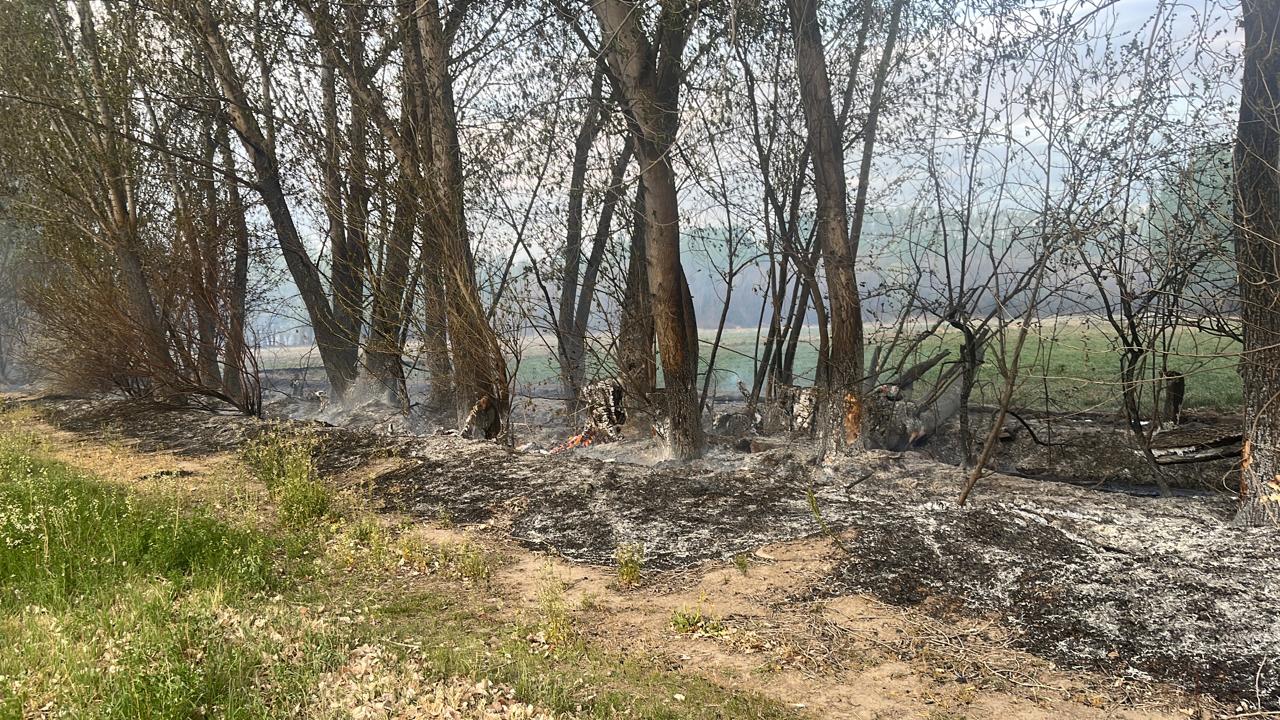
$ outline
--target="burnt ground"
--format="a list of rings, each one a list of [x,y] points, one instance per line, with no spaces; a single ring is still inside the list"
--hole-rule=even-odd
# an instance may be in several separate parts
[[[954,614],[994,619],[1018,633],[1017,645],[1062,665],[1166,681],[1222,699],[1280,708],[1280,560],[1277,531],[1231,526],[1232,500],[1214,495],[1156,499],[999,475],[984,479],[965,509],[953,502],[963,478],[961,471],[916,453],[869,452],[819,467],[801,445],[751,453],[716,450],[712,458],[679,468],[652,468],[570,454],[519,453],[493,444],[450,437],[418,438],[323,427],[319,464],[331,470],[351,469],[381,458],[395,458],[394,467],[373,479],[373,492],[389,508],[432,520],[446,514],[460,524],[494,522],[527,547],[557,552],[576,562],[608,565],[620,543],[643,543],[647,569],[674,569],[725,558],[769,544],[810,536],[821,531],[806,498],[812,487],[828,526],[841,532],[849,552],[818,584],[795,588],[797,602],[861,592],[898,605],[915,605],[942,617]],[[254,420],[151,407],[143,413],[100,401],[39,401],[43,414],[64,429],[132,438],[142,448],[194,453],[232,449],[262,426]]]
[[[998,446],[988,466],[1013,475],[1140,494],[1156,494],[1156,469],[1151,466],[1126,424],[1112,413],[1084,414],[1022,414],[1022,421],[1009,417],[1004,426],[1011,432]],[[1157,453],[1175,448],[1222,446],[1229,456],[1214,460],[1160,465],[1159,472],[1172,488],[1187,493],[1235,491],[1230,485],[1239,461],[1241,418],[1200,411],[1186,413],[1178,427],[1166,428],[1152,436],[1151,444]],[[919,450],[928,456],[948,464],[958,464],[962,458],[957,421],[952,420],[938,437],[932,438]],[[990,408],[975,407],[972,420],[979,436],[974,444],[979,445],[992,420]]]

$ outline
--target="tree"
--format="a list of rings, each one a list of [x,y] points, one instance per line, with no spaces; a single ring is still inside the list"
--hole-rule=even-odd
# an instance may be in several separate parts
[[[333,308],[326,295],[320,272],[308,252],[297,227],[283,184],[281,168],[270,123],[264,126],[255,113],[255,105],[250,102],[244,79],[233,61],[230,48],[209,0],[195,0],[185,12],[194,40],[211,67],[226,106],[228,118],[253,166],[256,176],[256,186],[275,229],[280,249],[308,313],[328,380],[335,396],[342,398],[356,377],[348,342],[344,342]]]
[[[605,191],[584,267],[583,262],[584,220],[584,200],[586,193],[586,178],[591,151],[607,121],[608,110],[603,97],[604,67],[597,62],[592,77],[590,94],[574,145],[570,185],[568,191],[568,212],[563,260],[564,264],[555,329],[562,380],[569,407],[573,408],[585,382],[586,337],[598,278],[616,209],[623,196],[625,175],[633,157],[634,140],[630,135],[613,161],[608,186]]]
[[[834,436],[837,447],[852,444],[860,438],[863,410],[864,343],[861,304],[855,266],[865,214],[872,156],[887,74],[894,49],[905,0],[893,0],[887,34],[874,78],[863,133],[864,143],[852,222],[847,204],[842,124],[837,120],[819,21],[819,0],[788,0],[800,87],[809,138],[817,200],[816,232],[824,261],[829,301],[829,340],[818,361],[823,371],[818,380],[826,388],[829,425],[839,427]],[[861,58],[873,19],[869,1],[864,5],[855,48],[856,58]],[[850,73],[856,78],[859,64],[856,59]]]
[[[670,428],[667,439],[669,453],[679,460],[701,456],[704,441],[696,389],[698,347],[697,324],[680,256],[679,199],[672,153],[679,126],[679,99],[683,76],[683,54],[700,8],[683,0],[661,0],[655,18],[646,18],[643,7],[625,0],[600,0],[590,3],[600,28],[602,50],[634,138],[644,191],[645,230],[644,245],[655,332],[662,361],[666,406]],[[646,30],[646,20],[653,21],[653,37]]]
[[[327,61],[344,73],[353,102],[363,107],[393,152],[402,175],[414,192],[400,199],[416,197],[419,204],[416,215],[428,267],[424,268],[428,288],[435,286],[444,298],[427,298],[427,305],[446,310],[456,412],[460,420],[483,397],[506,419],[510,406],[507,372],[498,339],[485,312],[477,286],[467,227],[462,156],[453,84],[452,55],[457,34],[474,2],[457,2],[445,10],[434,0],[404,5],[399,25],[403,54],[401,82],[405,94],[404,123],[397,122],[382,90],[333,44],[321,46]],[[389,254],[388,279],[380,294],[387,299],[400,298],[408,274],[406,247],[397,247]],[[323,9],[299,4],[319,36],[333,36],[333,21]],[[387,303],[386,309],[377,313],[387,330],[375,328],[375,334],[385,335],[393,324],[385,318],[402,303]],[[404,235],[393,238],[402,244]]]
[[[1244,341],[1240,365],[1245,405],[1244,447],[1240,473],[1241,506],[1235,520],[1244,525],[1280,524],[1280,268],[1280,56],[1275,43],[1280,34],[1280,3],[1276,0],[1244,0],[1242,6],[1245,37],[1244,66],[1238,126],[1234,152],[1236,199],[1234,212],[1236,251]]]

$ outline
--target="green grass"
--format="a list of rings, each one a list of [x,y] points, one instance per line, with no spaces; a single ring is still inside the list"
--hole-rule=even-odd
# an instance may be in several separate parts
[[[343,717],[329,709],[333,702],[359,702],[366,692],[392,692],[405,703],[432,691],[430,683],[455,678],[485,679],[512,687],[520,701],[585,718],[781,718],[794,716],[772,702],[599,649],[564,631],[552,643],[536,639],[540,620],[512,620],[498,602],[443,580],[408,585],[388,567],[405,567],[399,562],[362,562],[373,553],[385,559],[405,552],[372,517],[332,524],[335,529],[303,532],[285,523],[241,527],[174,502],[129,492],[45,458],[26,440],[0,434],[0,718],[51,716],[85,718],[224,718]],[[423,553],[441,577],[486,581],[499,560],[477,548],[452,547]],[[336,549],[350,554],[350,562],[319,562]],[[373,647],[378,663],[352,666]],[[570,622],[561,602],[558,622]]]
[[[50,702],[74,715],[105,718],[194,717],[218,707],[221,717],[264,717],[263,698],[244,694],[262,664],[260,643],[239,642],[219,628],[223,610],[278,587],[288,576],[274,564],[288,558],[287,547],[270,536],[233,528],[211,517],[130,495],[55,463],[35,458],[16,443],[0,441],[0,698],[0,717],[16,717]]]
[[[61,465],[38,460],[11,447],[0,449],[0,577],[0,611],[35,605],[51,610],[102,602],[118,588],[143,579],[164,583],[176,593],[219,586],[247,590],[265,590],[270,580],[269,564],[274,549],[269,538],[233,529],[207,515],[187,513],[137,498],[77,474]]]
[[[333,491],[317,475],[313,457],[317,443],[314,436],[305,432],[296,432],[282,426],[275,426],[264,432],[243,447],[241,451],[241,460],[266,486],[277,504],[277,516],[281,523],[292,528],[305,528],[315,521],[329,516],[334,509]]]
[[[1032,410],[1118,412],[1123,388],[1117,343],[1111,334],[1095,324],[1087,326],[1078,321],[1064,319],[1046,322],[1030,332],[1018,362],[1013,406]],[[1164,360],[1169,369],[1187,375],[1184,408],[1239,413],[1242,401],[1240,378],[1236,371],[1237,344],[1197,331],[1184,329],[1171,336],[1166,350],[1153,354],[1138,390],[1143,407],[1149,402]],[[1002,354],[1012,363],[1017,327],[1011,328],[1004,345],[993,343],[988,349],[986,362],[980,367],[975,390],[976,403],[995,404],[1006,382],[997,360]],[[951,350],[949,360],[957,358],[962,339],[956,331],[947,331],[922,343],[920,351],[911,357],[911,363],[945,350]],[[943,370],[940,365],[925,381]]]
[[[1029,338],[1021,359],[1015,405],[1021,408],[1111,412],[1119,409],[1119,363],[1114,336],[1094,320],[1089,326],[1075,319],[1047,319]],[[1240,380],[1235,370],[1238,345],[1192,329],[1181,329],[1171,339],[1168,350],[1168,367],[1188,375],[1185,407],[1237,413],[1242,405]],[[721,396],[737,397],[736,382],[741,380],[749,385],[754,371],[757,338],[755,329],[727,329],[717,356],[713,385]],[[522,385],[557,387],[560,375],[553,356],[540,339],[527,337],[517,377]],[[979,403],[994,403],[1004,382],[995,359],[1000,350],[994,344],[979,374],[976,396]],[[812,382],[816,361],[817,334],[807,329],[797,350],[795,369],[799,385]],[[954,330],[944,329],[939,335],[926,341],[913,359],[922,359],[926,354],[950,348],[955,359],[962,339]],[[264,362],[264,367],[289,366],[308,362],[318,368],[318,360],[299,349],[282,348]],[[715,331],[700,331],[703,370],[704,374]],[[868,357],[876,343],[887,341],[887,331],[868,326]],[[603,376],[610,370],[598,367],[591,372]],[[1013,341],[1012,331],[1009,337],[1009,356]]]

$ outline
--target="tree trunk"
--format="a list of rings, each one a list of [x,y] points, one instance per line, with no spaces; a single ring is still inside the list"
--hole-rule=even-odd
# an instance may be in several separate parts
[[[590,154],[602,125],[602,103],[603,69],[598,63],[593,76],[586,112],[580,124],[574,146],[568,195],[566,226],[566,239],[563,257],[563,271],[556,323],[558,358],[567,411],[575,412],[583,374],[581,366],[584,352],[584,339],[573,337],[576,326],[576,306],[582,250],[585,185]]]
[[[432,378],[430,404],[434,408],[444,408],[456,403],[456,393],[452,382],[453,374],[453,360],[450,354],[448,339],[449,332],[445,293],[438,256],[430,258],[426,257],[428,253],[424,246],[422,265],[422,283],[424,314],[424,350]]]
[[[490,397],[504,426],[511,410],[506,366],[496,334],[488,321],[474,277],[463,198],[464,180],[449,55],[451,40],[442,24],[438,0],[423,0],[416,11],[425,71],[424,93],[429,110],[428,123],[421,131],[429,133],[431,153],[427,169],[434,205],[428,209],[436,235],[440,238],[442,277],[446,300],[455,385],[459,393],[455,404],[461,422],[479,397]]]
[[[674,172],[664,152],[657,156],[642,149],[640,154],[646,191],[646,258],[655,334],[661,356],[667,413],[672,428],[667,439],[671,456],[680,460],[696,458],[701,454],[703,439],[696,392],[696,323],[688,297],[689,293],[680,260],[678,201]]]
[[[198,308],[202,310],[203,322],[200,329],[201,355],[207,355],[207,362],[205,374],[211,387],[221,390],[226,389],[221,366],[218,361],[218,333],[222,330],[219,315],[219,303],[222,292],[220,245],[222,227],[219,216],[217,185],[212,168],[217,166],[217,142],[213,127],[216,109],[216,104],[202,120],[201,132],[203,159],[206,167],[198,171],[199,183],[203,196],[203,227],[199,237],[202,294]]]
[[[111,95],[108,91],[104,65],[99,51],[98,38],[92,5],[88,0],[76,0],[80,36],[89,68],[94,97],[92,102],[84,96],[85,112],[95,114],[104,132],[97,138],[110,208],[102,220],[107,227],[110,245],[116,256],[124,290],[127,312],[147,356],[148,371],[154,377],[154,389],[163,393],[170,388],[176,372],[160,313],[156,307],[145,272],[139,243],[135,196],[129,183],[135,174],[126,166],[126,158],[115,116],[107,103]],[[68,56],[74,57],[68,43],[66,49]]]
[[[341,134],[339,128],[335,72],[331,65],[323,63],[320,74],[324,150],[319,164],[322,170],[321,197],[326,218],[331,263],[330,272],[335,330],[338,346],[332,349],[345,377],[355,378],[357,374],[359,343],[363,314],[363,265],[360,251],[348,236],[344,205],[341,159]]]
[[[830,307],[830,348],[826,357],[821,357],[827,400],[824,404],[827,412],[824,435],[832,437],[838,449],[859,441],[863,367],[863,328],[855,268],[856,250],[849,235],[843,144],[832,101],[825,54],[817,12],[818,0],[788,0],[801,95],[814,171],[817,206],[817,236],[824,260]]]
[[[1241,504],[1235,522],[1245,525],[1280,525],[1280,392],[1280,247],[1280,132],[1280,55],[1274,44],[1280,33],[1280,3],[1276,0],[1243,0],[1243,25],[1245,32],[1244,70],[1238,131],[1234,152],[1236,188],[1235,239],[1244,339],[1240,367],[1245,405],[1244,447],[1240,475]]]
[[[250,241],[245,208],[239,188],[233,179],[226,182],[229,200],[228,213],[232,244],[232,276],[228,300],[228,325],[225,354],[226,358],[225,386],[229,397],[239,398],[240,406],[245,411],[260,412],[260,388],[255,366],[246,339],[247,300]],[[228,137],[224,133],[221,141],[228,178],[234,177],[236,168]]]
[[[585,341],[599,273],[604,259],[616,210],[624,191],[623,183],[633,155],[634,141],[629,135],[620,153],[615,159],[611,174],[610,184],[599,214],[590,252],[588,256],[574,314],[574,323],[568,340],[575,373],[574,382],[577,389],[585,385]]]
[[[415,201],[410,184],[401,180],[396,183],[396,207],[385,247],[385,260],[381,272],[375,275],[372,289],[369,338],[365,353],[365,364],[370,383],[386,395],[390,402],[407,409],[408,398],[402,359],[403,349],[404,303],[412,264],[413,238],[416,215]],[[448,385],[448,373],[442,378],[436,378],[433,364],[433,387]]]
[[[632,239],[617,344],[618,366],[629,404],[633,407],[644,405],[656,386],[656,360],[654,354],[654,330],[649,288],[645,245],[646,241],[645,196],[643,180],[637,186],[633,210]]]
[[[307,311],[316,339],[322,363],[334,395],[339,398],[344,396],[353,378],[345,372],[339,352],[343,345],[317,269],[308,253],[295,224],[282,186],[278,162],[268,138],[253,114],[241,79],[235,67],[208,0],[194,0],[194,18],[198,28],[197,38],[217,77],[220,88],[227,99],[230,119],[254,167],[259,192],[275,229],[279,246]]]
[[[652,41],[647,35],[639,8],[622,0],[600,0],[591,4],[606,43],[603,49],[612,80],[619,91],[634,139],[645,190],[646,235],[645,247],[655,333],[661,355],[670,430],[667,434],[668,452],[674,458],[684,460],[701,456],[704,440],[697,398],[696,376],[698,353],[696,320],[681,262],[678,194],[671,156],[679,121],[679,92],[683,79],[683,51],[697,12],[681,0],[661,1]]]

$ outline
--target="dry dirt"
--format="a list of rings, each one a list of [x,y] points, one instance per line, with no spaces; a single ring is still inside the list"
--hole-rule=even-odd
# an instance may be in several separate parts
[[[1271,658],[1280,657],[1274,532],[1229,527],[1230,503],[1214,498],[1145,499],[997,476],[984,481],[969,509],[955,508],[956,470],[916,455],[870,454],[819,467],[792,447],[751,454],[715,453],[712,460],[682,468],[648,468],[571,455],[541,456],[455,438],[415,438],[324,428],[319,461],[335,482],[368,487],[387,512],[415,518],[439,537],[474,536],[516,559],[499,573],[496,586],[517,607],[534,608],[546,582],[562,582],[581,631],[607,645],[808,708],[822,718],[1132,718],[1226,716],[1237,703],[1276,705],[1278,680]],[[115,477],[120,472],[92,451],[106,434],[116,455],[127,452],[130,477],[171,484],[179,470],[182,484],[199,485],[214,463],[261,427],[256,421],[189,411],[130,412],[112,402],[45,399],[35,404],[54,427],[47,435],[64,456]],[[620,589],[611,566],[615,547],[631,541],[645,544],[646,582],[638,589]],[[684,636],[671,629],[672,612],[695,609],[718,621],[712,632]],[[821,536],[805,495],[812,487],[826,522],[839,531],[846,552]],[[748,562],[745,575],[730,560],[739,554]]]

